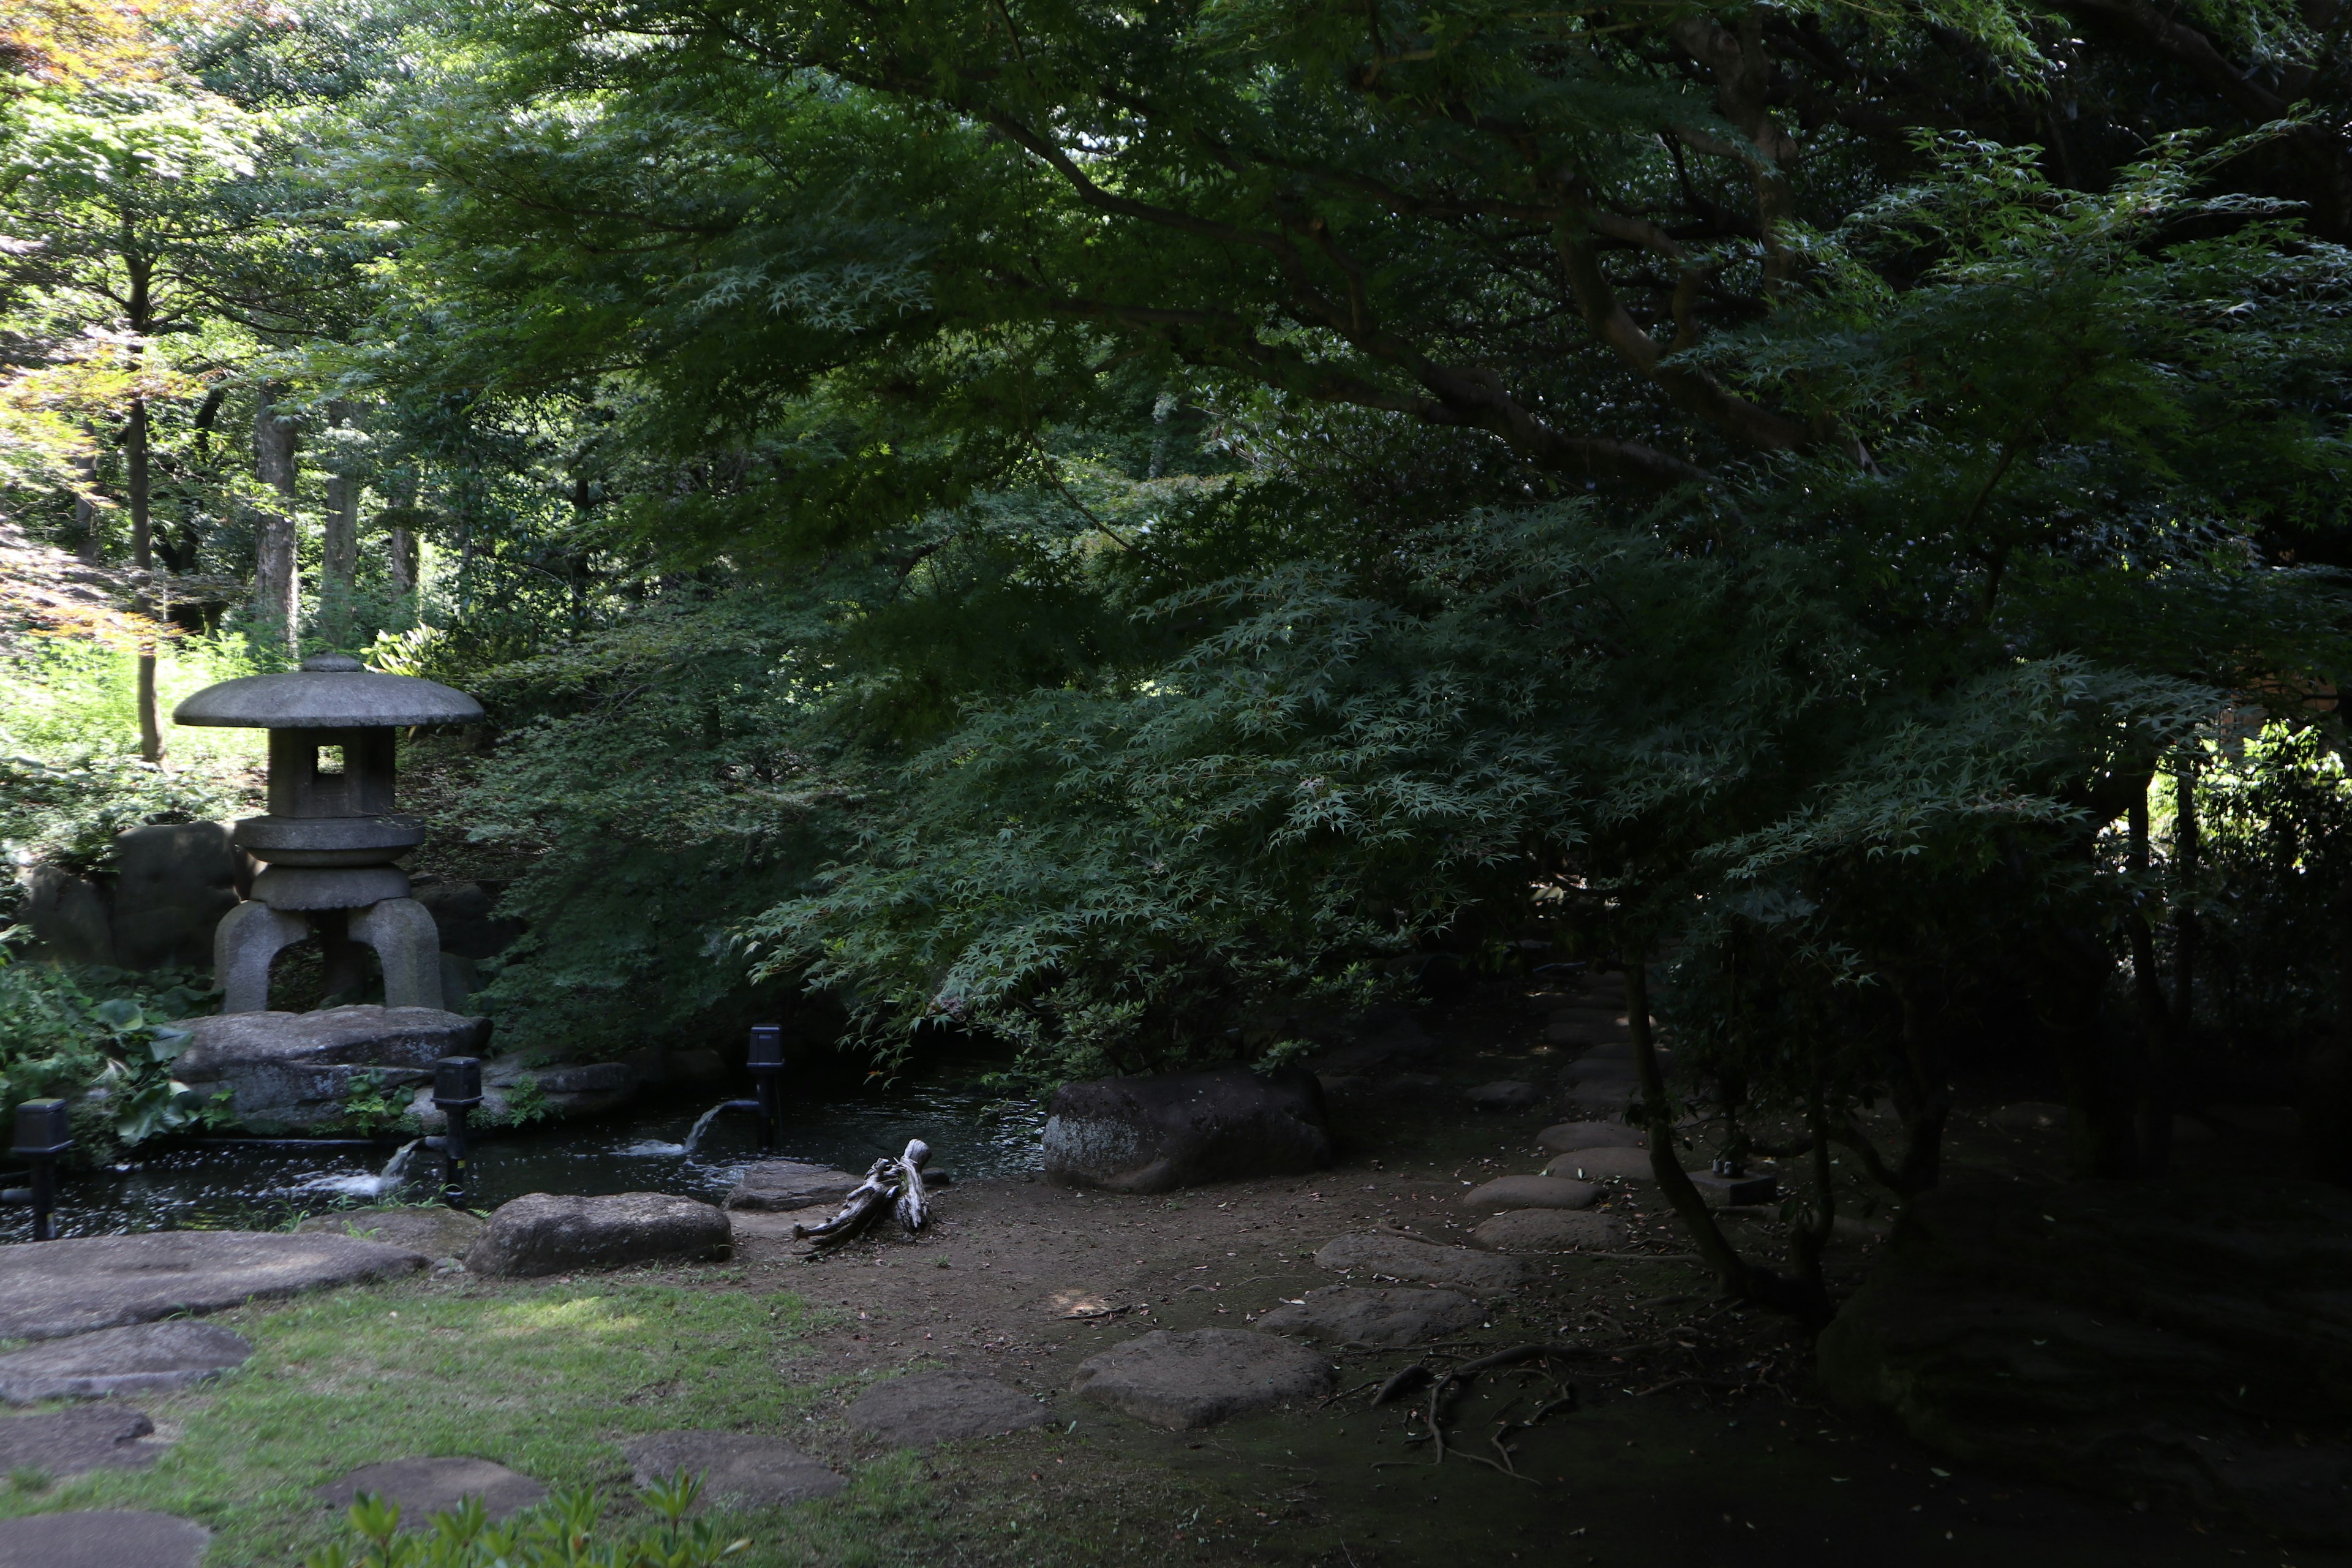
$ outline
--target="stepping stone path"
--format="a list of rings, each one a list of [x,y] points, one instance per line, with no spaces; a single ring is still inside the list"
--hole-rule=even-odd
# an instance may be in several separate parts
[[[203,1313],[320,1289],[383,1280],[425,1268],[429,1259],[408,1249],[346,1237],[220,1231],[75,1238],[0,1247],[0,1338],[49,1339],[185,1313]]]
[[[297,1234],[347,1236],[404,1247],[435,1259],[462,1257],[478,1237],[485,1222],[478,1216],[454,1208],[439,1207],[372,1208],[341,1212],[311,1217],[297,1226]]]
[[[1615,1179],[1646,1183],[1654,1180],[1648,1150],[1636,1147],[1600,1147],[1561,1155],[1546,1167],[1547,1177],[1589,1182]]]
[[[1371,1289],[1335,1286],[1307,1291],[1300,1301],[1280,1305],[1259,1317],[1255,1327],[1263,1331],[1286,1334],[1347,1347],[1399,1348],[1424,1340],[1480,1326],[1486,1316],[1476,1300],[1454,1291],[1432,1289]]]
[[[218,1324],[176,1320],[113,1329],[43,1342],[0,1357],[0,1401],[19,1405],[62,1397],[97,1398],[125,1394],[163,1392],[188,1386],[241,1364],[252,1352],[248,1341]]]
[[[785,1212],[838,1201],[861,1183],[862,1177],[832,1167],[791,1161],[773,1160],[749,1164],[723,1202],[725,1209],[761,1212]]]
[[[1550,1209],[1528,1209],[1500,1214],[1477,1226],[1471,1234],[1476,1244],[1503,1252],[1551,1253],[1622,1250],[1628,1240],[1624,1226],[1613,1216],[1606,1214]]]
[[[1333,1272],[1358,1272],[1377,1277],[1477,1291],[1502,1290],[1522,1283],[1526,1267],[1517,1261],[1462,1247],[1441,1246],[1393,1234],[1361,1233],[1335,1238],[1315,1253],[1314,1262]]]
[[[99,1468],[140,1468],[154,1463],[161,1447],[138,1442],[154,1431],[151,1418],[137,1410],[109,1405],[72,1408],[49,1414],[0,1418],[0,1475],[20,1469],[38,1469],[58,1479]]]
[[[985,1376],[955,1373],[918,1373],[893,1378],[871,1387],[850,1405],[847,1414],[851,1426],[895,1447],[921,1447],[942,1442],[995,1435],[1044,1425],[1049,1414],[1042,1403]]]
[[[1322,1355],[1275,1335],[1239,1330],[1211,1329],[1182,1332],[1157,1330],[1097,1354],[1080,1364],[1071,1388],[1080,1395],[1147,1423],[1171,1430],[1197,1429],[1241,1415],[1328,1393],[1334,1383],[1333,1368]]]
[[[348,1508],[362,1491],[398,1506],[402,1530],[427,1530],[432,1514],[453,1510],[467,1497],[478,1498],[490,1520],[502,1520],[547,1499],[548,1489],[538,1481],[489,1460],[473,1458],[434,1458],[395,1460],[362,1467],[337,1480],[313,1489],[313,1496],[338,1508]]]
[[[1465,1194],[1461,1200],[1465,1207],[1489,1212],[1533,1208],[1580,1209],[1590,1207],[1600,1197],[1600,1189],[1589,1181],[1549,1173],[1540,1175],[1512,1175],[1491,1180]]]
[[[1535,1085],[1519,1080],[1502,1080],[1475,1087],[1465,1091],[1465,1098],[1474,1110],[1493,1112],[1515,1112],[1532,1109],[1543,1102],[1544,1095]]]
[[[701,1475],[704,1486],[698,1507],[723,1501],[747,1507],[767,1507],[803,1502],[834,1495],[846,1485],[845,1479],[820,1462],[782,1440],[762,1435],[717,1431],[685,1430],[650,1434],[624,1445],[638,1486],[666,1483],[681,1472]]]
[[[198,1568],[211,1539],[210,1531],[190,1521],[159,1513],[126,1510],[52,1512],[0,1521],[0,1568]]]
[[[1988,1121],[1994,1128],[2011,1132],[2062,1131],[2067,1126],[2069,1114],[2067,1106],[2053,1102],[2023,1101],[2000,1107],[1989,1116]]]
[[[1562,1123],[1544,1129],[1536,1138],[1538,1145],[1554,1153],[1569,1153],[1591,1149],[1617,1147],[1641,1149],[1646,1147],[1646,1133],[1620,1122],[1593,1121],[1583,1121]]]
[[[712,1205],[669,1194],[635,1193],[594,1197],[529,1194],[497,1209],[463,1259],[469,1272],[499,1277],[540,1277],[581,1269],[608,1268],[659,1259],[702,1260],[724,1257],[731,1244],[731,1230],[724,1212]]]

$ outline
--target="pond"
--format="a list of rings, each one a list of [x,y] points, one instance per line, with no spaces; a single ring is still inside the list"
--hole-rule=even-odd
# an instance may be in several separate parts
[[[389,1139],[377,1147],[329,1147],[224,1140],[160,1144],[112,1168],[60,1173],[55,1229],[60,1237],[178,1228],[282,1228],[308,1215],[380,1201],[381,1173],[400,1142]],[[592,1121],[546,1124],[480,1137],[474,1144],[470,1206],[484,1211],[529,1192],[587,1194],[650,1190],[718,1202],[757,1152],[755,1125],[748,1116],[719,1116],[688,1155],[683,1142],[714,1096],[648,1098],[642,1109]],[[918,1136],[933,1147],[932,1169],[966,1181],[1036,1169],[1042,1113],[976,1089],[919,1082],[879,1090],[786,1098],[775,1155],[858,1170]],[[396,1196],[414,1203],[430,1198],[439,1160],[420,1149]],[[0,1208],[0,1243],[31,1239],[30,1210],[15,1205]]]

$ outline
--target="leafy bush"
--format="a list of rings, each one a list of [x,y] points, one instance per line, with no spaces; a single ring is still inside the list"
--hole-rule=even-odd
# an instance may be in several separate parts
[[[164,972],[139,974],[106,968],[71,969],[15,958],[0,931],[0,1116],[12,1117],[19,1101],[47,1097],[72,1098],[77,1159],[100,1162],[116,1150],[196,1121],[203,1112],[197,1095],[171,1077],[170,1066],[185,1047],[189,1036],[173,1023],[209,1010],[217,996],[195,976]]]
[[[357,1546],[338,1544],[306,1560],[306,1568],[708,1568],[748,1548],[748,1540],[725,1540],[709,1521],[685,1521],[700,1490],[700,1479],[681,1474],[669,1482],[647,1487],[641,1494],[655,1518],[637,1524],[607,1524],[603,1495],[585,1489],[562,1493],[499,1524],[491,1524],[478,1499],[467,1497],[458,1510],[434,1515],[430,1532],[401,1532],[398,1506],[364,1493],[350,1510],[349,1521]]]

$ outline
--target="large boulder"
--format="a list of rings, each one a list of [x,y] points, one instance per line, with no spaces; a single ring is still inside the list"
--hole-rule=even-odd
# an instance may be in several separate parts
[[[312,1013],[259,1012],[227,1014],[197,1020],[189,1025],[190,1043],[173,1066],[181,1081],[228,1101],[237,1122],[252,1131],[275,1132],[328,1130],[344,1123],[350,1095],[371,1082],[386,1089],[429,1082],[434,1061],[444,1056],[478,1054],[488,1033],[488,1021],[428,1007],[338,1006]]]
[[[640,1079],[636,1068],[627,1062],[544,1063],[523,1053],[509,1053],[483,1063],[483,1101],[471,1115],[472,1125],[495,1127],[529,1120],[569,1121],[588,1118],[616,1110],[636,1100]],[[429,1081],[414,1091],[409,1109],[411,1119],[426,1132],[436,1133],[446,1130],[447,1117],[434,1102]]]
[[[1054,1097],[1043,1139],[1045,1173],[1055,1182],[1126,1193],[1152,1194],[1214,1181],[1301,1173],[1328,1166],[1334,1153],[1322,1090],[1314,1075],[1295,1068],[1263,1075],[1239,1067],[1209,1071],[1106,1079],[1064,1085]]]
[[[463,1259],[469,1272],[505,1277],[538,1277],[590,1268],[607,1268],[656,1260],[705,1260],[726,1256],[732,1238],[727,1215],[713,1205],[670,1194],[635,1193],[594,1197],[530,1194],[496,1209]]]
[[[2352,1405],[2352,1193],[2309,1182],[1957,1183],[1916,1199],[1896,1226],[1869,1279],[1820,1338],[1818,1364],[1824,1391],[1846,1408],[1888,1415],[1926,1446],[1958,1459],[2093,1489],[2134,1501],[2239,1513],[2267,1532],[2310,1541],[2352,1543],[2352,1454],[2342,1415]]]
[[[107,894],[98,884],[56,866],[37,863],[25,873],[20,917],[35,939],[34,955],[68,964],[111,964],[115,960]]]
[[[253,876],[252,861],[232,842],[230,829],[215,822],[145,826],[119,835],[115,841],[111,934],[116,963],[131,969],[146,969],[173,965],[205,966],[212,963],[214,930],[224,914],[236,906]]]

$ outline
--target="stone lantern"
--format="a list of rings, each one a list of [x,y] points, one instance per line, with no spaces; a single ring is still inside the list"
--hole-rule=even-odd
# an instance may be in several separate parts
[[[215,934],[215,983],[224,990],[226,1014],[266,1010],[270,966],[278,952],[318,929],[332,952],[348,940],[373,948],[382,963],[387,1006],[441,1006],[438,940],[430,913],[409,896],[409,878],[394,863],[427,837],[423,823],[394,812],[395,727],[478,722],[483,710],[471,697],[430,680],[374,672],[348,656],[323,653],[306,659],[298,672],[241,678],[210,686],[180,702],[173,716],[178,724],[262,728],[269,731],[268,814],[237,823],[235,843],[264,864],[247,899],[221,919]]]

